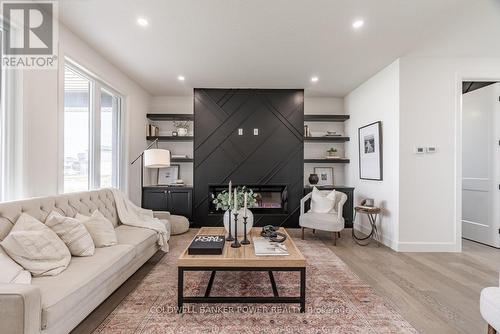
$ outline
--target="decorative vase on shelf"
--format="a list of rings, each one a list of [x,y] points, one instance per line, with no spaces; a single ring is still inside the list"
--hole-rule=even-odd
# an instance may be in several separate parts
[[[237,236],[242,237],[244,233],[244,209],[242,208],[238,211],[237,232]],[[247,234],[249,234],[251,229],[253,225],[253,213],[248,209],[246,210],[247,222]],[[229,211],[225,211],[223,218],[223,221],[226,232],[229,233]],[[234,223],[234,213],[235,212],[231,211],[231,224],[232,222],[231,232],[234,237],[235,228]]]
[[[187,136],[188,134],[188,129],[186,128],[177,128],[178,137],[179,136]]]
[[[319,182],[319,178],[317,174],[310,174],[309,179],[308,179],[310,184],[313,185],[317,184]]]

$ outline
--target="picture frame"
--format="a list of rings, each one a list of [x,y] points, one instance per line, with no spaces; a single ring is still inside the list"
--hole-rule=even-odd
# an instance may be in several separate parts
[[[158,172],[158,177],[157,184],[160,185],[169,185],[176,184],[176,181],[179,179],[180,165],[176,164],[164,168],[160,168]]]
[[[318,175],[319,180],[317,184],[319,186],[333,186],[334,184],[334,178],[333,167],[314,167],[314,173]]]
[[[359,178],[365,180],[369,180],[382,181],[383,179],[382,130],[382,125],[381,121],[378,121],[359,128],[358,129],[359,159]]]

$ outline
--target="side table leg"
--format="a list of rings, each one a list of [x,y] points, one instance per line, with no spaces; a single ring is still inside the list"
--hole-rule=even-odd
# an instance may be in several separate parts
[[[178,308],[177,312],[180,313],[182,313],[183,305],[183,290],[184,272],[183,268],[178,267]]]
[[[305,313],[306,293],[306,268],[301,268],[300,273],[300,313]]]

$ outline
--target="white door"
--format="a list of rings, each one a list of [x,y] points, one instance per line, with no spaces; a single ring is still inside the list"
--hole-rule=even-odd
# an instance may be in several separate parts
[[[462,161],[462,234],[464,238],[500,248],[500,155],[500,82],[465,94],[462,100],[462,146],[463,150]]]

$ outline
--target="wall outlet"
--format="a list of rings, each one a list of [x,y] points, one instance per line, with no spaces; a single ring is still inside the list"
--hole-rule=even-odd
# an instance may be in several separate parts
[[[242,136],[243,134],[243,130],[244,129],[240,128],[238,130],[238,135]]]
[[[425,151],[425,147],[415,147],[414,149],[414,153],[417,154],[424,154],[426,150]]]
[[[254,136],[258,136],[259,135],[259,131],[258,128],[254,128],[253,131]]]

